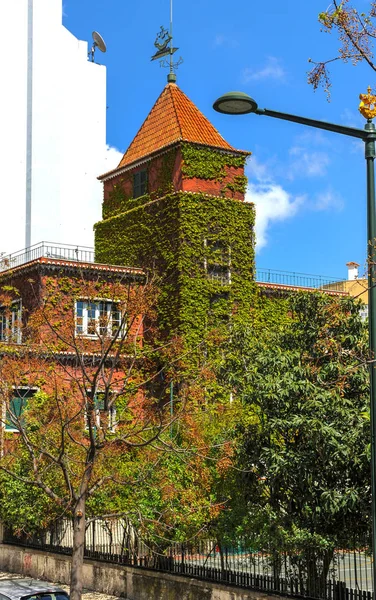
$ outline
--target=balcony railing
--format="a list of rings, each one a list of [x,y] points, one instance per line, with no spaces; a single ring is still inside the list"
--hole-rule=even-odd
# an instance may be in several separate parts
[[[25,249],[6,255],[0,255],[0,272],[15,268],[42,257],[83,262],[94,263],[94,252],[93,248],[88,247],[63,244],[57,244],[49,242],[42,242]]]
[[[50,242],[41,242],[26,249],[7,255],[0,255],[0,272],[12,269],[42,257],[90,263],[94,263],[94,249],[90,247],[78,246],[66,244],[58,244]],[[258,268],[256,272],[256,281],[260,283],[264,283],[284,285],[296,287],[322,289],[333,291],[344,291],[343,280],[339,279],[301,273]],[[209,274],[209,279],[218,280],[221,284],[226,284],[230,283],[230,278],[229,271],[216,273],[214,271]]]
[[[256,270],[256,282],[263,283],[274,284],[305,288],[324,289],[328,291],[344,291],[344,281],[340,279],[294,272],[266,269],[260,269],[262,268]]]

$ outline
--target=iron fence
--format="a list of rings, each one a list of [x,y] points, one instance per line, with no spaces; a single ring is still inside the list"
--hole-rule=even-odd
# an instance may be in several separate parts
[[[267,592],[319,600],[373,600],[372,571],[372,558],[367,544],[345,545],[324,550],[312,548],[291,548],[282,550],[250,548],[246,542],[241,540],[232,545],[221,545],[211,540],[203,540],[192,543],[176,543],[160,547],[142,540],[127,519],[108,520],[96,519],[89,522],[86,532],[84,557],[108,562],[161,571]],[[70,554],[73,546],[73,522],[65,518],[45,531],[29,536],[16,534],[5,527],[4,543],[20,545],[59,553]]]
[[[287,285],[295,287],[322,289],[328,291],[344,291],[344,281],[339,279],[301,273],[267,269],[262,269],[260,268],[256,270],[256,281],[260,283],[267,283],[283,285]]]
[[[0,255],[0,272],[17,267],[42,257],[83,262],[94,262],[94,250],[88,247],[63,244],[57,244],[49,242],[41,242],[26,249],[7,255]]]

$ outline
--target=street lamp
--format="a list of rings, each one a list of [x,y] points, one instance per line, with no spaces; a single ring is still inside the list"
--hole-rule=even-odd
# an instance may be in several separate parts
[[[363,140],[365,145],[365,154],[367,169],[367,220],[368,246],[367,250],[368,262],[369,335],[370,357],[370,404],[371,426],[371,479],[372,501],[372,529],[373,579],[374,593],[376,593],[376,374],[375,369],[376,343],[376,220],[374,167],[376,131],[372,118],[376,116],[376,96],[372,95],[370,86],[367,94],[361,94],[359,110],[367,121],[364,129],[358,129],[267,109],[260,109],[255,101],[249,96],[242,92],[229,92],[215,101],[213,107],[217,112],[234,115],[241,115],[251,113],[268,116],[298,123],[312,127],[345,135]]]

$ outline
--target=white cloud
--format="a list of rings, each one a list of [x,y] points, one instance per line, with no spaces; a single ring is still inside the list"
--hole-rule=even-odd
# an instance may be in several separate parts
[[[252,180],[255,179],[260,182],[264,183],[272,180],[272,178],[269,174],[270,166],[266,163],[262,163],[258,160],[256,156],[252,155],[250,159],[249,166],[248,165],[249,176]]]
[[[104,161],[104,167],[103,173],[110,171],[116,168],[121,160],[123,156],[123,152],[114,147],[107,144],[106,147],[106,153]]]
[[[246,201],[255,203],[256,209],[256,242],[257,250],[259,250],[267,244],[267,230],[273,221],[282,221],[292,217],[296,214],[304,199],[304,196],[293,197],[279,185],[274,183],[269,182],[265,183],[261,182],[251,183],[250,182],[246,196]]]
[[[286,73],[284,69],[281,65],[280,59],[276,57],[271,56],[267,58],[266,64],[262,67],[258,69],[252,68],[248,68],[244,69],[243,74],[243,82],[247,83],[251,81],[258,81],[266,79],[272,79],[280,81],[285,81]]]
[[[298,176],[302,177],[303,176],[314,177],[326,175],[328,165],[330,164],[330,159],[328,153],[315,151],[311,152],[300,146],[295,146],[290,149],[289,154],[293,159],[288,168],[287,175],[289,179],[294,179]]]
[[[338,211],[343,210],[344,202],[341,196],[336,192],[330,189],[329,189],[316,195],[313,203],[312,208],[317,211],[334,210]]]
[[[335,191],[329,188],[310,197],[304,194],[293,195],[281,185],[275,182],[270,174],[271,170],[275,174],[279,169],[267,163],[261,163],[253,154],[248,167],[248,173],[250,181],[245,201],[252,202],[256,205],[256,250],[258,251],[268,244],[268,231],[274,222],[279,222],[292,218],[302,209],[317,211],[341,211],[344,204],[342,197]],[[285,170],[289,172],[288,178],[292,179],[291,175],[299,166],[302,176],[311,176],[323,174],[330,160],[325,153],[319,153],[304,151],[297,147],[291,150],[290,154],[293,158],[299,154],[299,159],[286,166]]]

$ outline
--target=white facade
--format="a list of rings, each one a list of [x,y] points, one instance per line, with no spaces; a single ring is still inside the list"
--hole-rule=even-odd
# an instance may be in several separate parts
[[[0,106],[0,173],[1,177],[0,200],[0,252],[9,253],[27,247],[25,234],[27,207],[31,207],[30,218],[31,244],[46,241],[93,246],[93,224],[101,218],[102,187],[95,177],[114,165],[105,165],[106,149],[106,68],[87,60],[88,43],[77,40],[62,24],[62,0],[1,0],[0,15],[3,55],[0,65],[1,83]]]

